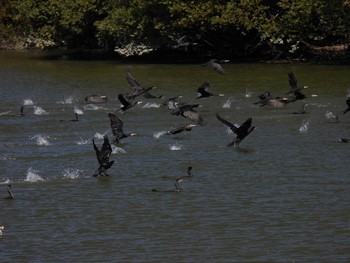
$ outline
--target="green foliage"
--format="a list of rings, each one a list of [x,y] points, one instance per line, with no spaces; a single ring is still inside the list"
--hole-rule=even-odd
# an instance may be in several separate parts
[[[229,55],[247,54],[252,50],[264,47],[264,50],[277,50],[285,52],[296,52],[301,42],[309,42],[315,45],[325,45],[333,43],[348,43],[350,34],[350,2],[346,0],[300,0],[296,1],[286,0],[273,1],[269,0],[158,0],[8,0],[3,0],[0,9],[0,36],[4,39],[9,39],[12,35],[26,40],[27,44],[38,47],[59,46],[70,48],[99,48],[112,49],[116,47],[139,46],[151,47],[153,50],[169,46],[171,42],[180,37],[185,36],[191,41],[199,44],[195,47],[201,50],[209,49],[216,54]]]

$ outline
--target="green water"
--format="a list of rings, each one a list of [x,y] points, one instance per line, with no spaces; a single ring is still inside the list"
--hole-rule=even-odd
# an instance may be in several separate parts
[[[0,262],[348,262],[350,258],[350,226],[349,221],[350,185],[349,144],[337,142],[338,137],[350,138],[350,114],[339,115],[346,107],[347,88],[350,83],[350,70],[349,66],[264,64],[239,64],[234,62],[224,65],[227,74],[223,76],[197,64],[182,65],[134,64],[115,61],[86,61],[52,60],[40,52],[4,52],[0,53],[0,183],[0,226],[5,226],[0,240]],[[112,139],[107,113],[119,110],[118,93],[131,92],[124,77],[128,69],[143,86],[157,86],[151,94],[164,95],[162,99],[140,99],[143,103],[119,116],[123,120],[125,132],[138,132],[137,136],[128,138],[115,148],[111,157],[116,162],[109,171],[108,180],[91,177],[98,165],[91,141],[94,136],[98,145],[102,144],[101,136],[106,133]],[[294,71],[300,85],[307,85],[307,114],[297,115],[291,113],[298,110],[304,102],[299,101],[278,109],[267,106],[260,108],[252,104],[258,100],[257,96],[267,90],[274,96],[285,96],[289,89],[287,74]],[[185,125],[189,121],[179,116],[174,116],[161,104],[165,99],[176,95],[182,95],[185,102],[202,104],[198,111],[206,122],[206,126],[196,126],[192,131],[172,136],[160,135],[169,128]],[[225,148],[234,138],[216,118],[215,112],[232,122],[241,124],[250,116],[257,128],[241,144],[239,148]],[[176,177],[186,174],[187,166],[193,166],[193,178],[184,180],[181,192],[151,192],[153,188],[172,191]],[[210,81],[212,92],[226,95],[196,101],[196,89],[205,81]],[[109,99],[106,104],[91,106],[84,104],[84,97],[93,94],[106,95]],[[15,200],[6,200],[6,187],[11,182]],[[79,122],[70,122],[74,117],[74,109],[82,112]],[[19,109],[24,103],[24,117],[18,117]]]

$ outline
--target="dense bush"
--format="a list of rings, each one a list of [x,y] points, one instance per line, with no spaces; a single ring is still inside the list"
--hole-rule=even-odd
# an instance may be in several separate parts
[[[298,56],[311,49],[320,51],[319,47],[342,44],[343,52],[349,42],[350,20],[350,0],[300,0],[296,1],[286,0],[233,0],[229,1],[217,0],[193,0],[189,1],[179,0],[66,0],[3,0],[0,9],[0,34],[2,46],[11,46],[10,43],[20,44],[25,47],[38,47],[42,48],[57,47],[72,49],[97,49],[116,50],[126,56],[159,50],[178,50],[212,56],[241,57],[269,55],[273,57],[278,56]]]

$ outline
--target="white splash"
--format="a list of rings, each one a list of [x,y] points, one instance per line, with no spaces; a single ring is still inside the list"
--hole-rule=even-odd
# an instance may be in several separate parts
[[[32,140],[36,140],[36,144],[42,146],[46,146],[51,145],[51,144],[48,139],[49,139],[49,136],[46,136],[39,134],[37,135],[36,135],[30,138]]]
[[[37,115],[48,115],[49,113],[42,108],[38,106],[33,106],[34,110],[34,114]]]
[[[78,179],[82,172],[81,170],[75,169],[65,169],[62,174],[63,177],[69,179]]]
[[[44,181],[44,179],[38,175],[38,171],[33,169],[31,167],[27,170],[26,177],[25,181],[28,182],[35,182]]]
[[[223,105],[222,108],[231,108],[232,101],[230,98],[226,100]]]
[[[94,138],[99,139],[104,139],[104,135],[106,134],[103,134],[96,132],[94,136]]]
[[[103,107],[92,104],[88,104],[83,107],[85,111],[86,110],[91,110],[93,111],[103,109],[101,108]]]
[[[148,102],[141,108],[158,108],[162,105],[161,104],[152,102]]]
[[[233,132],[228,126],[226,129],[226,133],[231,134],[233,134]],[[239,127],[239,125],[235,124],[235,126]]]
[[[76,106],[74,106],[74,113],[78,114],[79,115],[83,115],[83,111]]]
[[[1,111],[0,116],[9,115],[7,114],[11,113],[11,111],[5,111],[7,112],[2,112]]]
[[[30,99],[24,99],[23,101],[23,105],[30,106],[30,105],[34,105],[33,101]]]
[[[8,179],[4,180],[6,181],[0,182],[0,185],[6,185],[11,183],[12,182]]]
[[[153,137],[157,139],[164,135],[165,133],[166,135],[166,131],[161,131],[159,132],[155,132],[153,135]]]
[[[175,145],[170,145],[170,148],[169,149],[173,151],[177,151],[182,149],[182,145],[178,144],[173,144]]]
[[[58,104],[72,104],[74,99],[74,97],[73,96],[69,96],[69,97],[62,99],[64,100],[57,101]]]
[[[308,131],[309,126],[310,122],[309,120],[303,120],[302,123],[301,127],[299,128],[299,132],[302,133],[307,133]]]
[[[325,113],[325,117],[328,119],[335,119],[338,117],[332,113],[333,112],[328,111]]]
[[[4,161],[9,160],[16,160],[16,157],[6,156],[2,157],[0,157],[0,160]]]
[[[115,146],[116,145],[111,145],[112,149],[112,154],[122,153],[126,153],[126,152],[123,148]]]
[[[79,139],[81,140],[76,143],[79,145],[85,145],[91,142],[90,139],[86,139],[86,140],[82,138]]]
[[[253,93],[253,92],[248,89],[246,89],[245,96],[247,98],[248,98],[252,97]]]

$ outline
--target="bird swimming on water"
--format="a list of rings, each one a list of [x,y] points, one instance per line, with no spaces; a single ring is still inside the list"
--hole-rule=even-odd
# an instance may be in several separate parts
[[[306,110],[305,109],[308,104],[309,103],[304,103],[302,106],[301,110],[293,112],[293,114],[306,114]]]
[[[193,177],[192,170],[192,166],[189,166],[187,170],[187,175],[178,177],[175,180],[175,189],[168,190],[164,190],[152,189],[153,192],[178,192],[182,191],[182,188],[180,187],[180,183],[184,181],[183,180],[184,178],[188,178]]]
[[[213,96],[224,96],[224,94],[216,94],[209,92],[210,86],[211,86],[209,82],[207,81],[206,81],[197,89],[198,95],[196,99],[205,98]]]
[[[7,195],[6,199],[14,199],[14,196],[11,190],[12,185],[10,184],[9,183],[7,187],[8,197]]]
[[[217,119],[223,123],[231,129],[236,135],[236,136],[233,141],[229,144],[226,146],[232,146],[234,145],[239,146],[239,145],[243,139],[251,133],[256,127],[252,126],[254,127],[251,126],[252,120],[252,118],[249,118],[240,126],[236,124],[233,124],[223,118],[218,114],[216,114]]]
[[[123,123],[121,119],[117,117],[118,116],[113,113],[109,112],[108,115],[110,119],[111,129],[112,129],[112,133],[114,136],[114,138],[113,143],[117,143],[117,145],[120,141],[121,140],[130,136],[134,136],[137,135],[137,134],[133,132],[131,133],[124,133],[123,128]]]
[[[112,152],[112,149],[107,136],[105,134],[104,139],[104,141],[102,146],[101,149],[98,149],[94,141],[94,139],[92,139],[94,149],[96,153],[96,156],[100,166],[99,167],[95,172],[93,175],[94,177],[106,175],[104,176],[110,176],[105,172],[112,166],[114,162],[114,159],[113,161],[109,161],[110,156]]]

